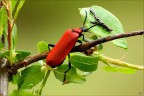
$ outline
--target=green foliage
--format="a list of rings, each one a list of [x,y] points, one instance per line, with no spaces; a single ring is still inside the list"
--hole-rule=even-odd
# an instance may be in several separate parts
[[[10,51],[3,51],[5,52],[1,52],[0,57],[1,58],[7,58],[9,60]]]
[[[12,0],[10,1],[11,5],[11,9],[10,7],[11,10],[10,10],[12,14],[14,12],[16,5],[18,1],[19,0]]]
[[[110,66],[106,66],[102,68],[106,71],[113,72],[118,72],[126,74],[132,74],[136,72],[136,70],[134,69],[121,67]]]
[[[18,40],[17,27],[15,23],[12,29],[12,39],[13,43],[12,41],[13,45],[12,43],[14,49],[15,47],[15,46]]]
[[[86,15],[85,10],[88,13],[87,18],[88,16],[86,23],[85,27],[86,26],[88,29],[91,25],[92,27],[91,21],[95,21],[94,17],[90,12],[90,7],[93,10],[97,17],[109,27],[114,31],[110,32],[109,32],[100,26],[96,26],[90,29],[90,31],[94,33],[96,35],[100,37],[104,37],[110,35],[114,35],[122,33],[124,33],[124,31],[122,25],[118,19],[117,17],[116,17],[111,13],[105,9],[99,6],[93,6],[85,8],[80,8],[80,13],[84,19]],[[123,48],[127,49],[127,44],[125,39],[119,39],[111,41],[116,45]]]
[[[23,90],[19,90],[18,92],[18,90],[14,90],[10,95],[11,96],[37,96],[39,95],[34,95],[33,93]]]
[[[17,74],[10,77],[9,80],[10,82],[14,84],[18,84],[21,77],[20,78],[20,73],[17,73]]]
[[[41,95],[42,90],[46,82],[51,70],[53,71],[55,76],[59,81],[63,82],[64,76],[64,72],[68,69],[68,65],[67,64],[63,64],[54,69],[53,69],[46,65],[44,61],[42,61],[42,64],[35,64],[31,66],[19,71],[15,76],[14,74],[10,80],[13,84],[17,84],[18,90],[14,90],[12,94],[9,95],[12,96],[31,96],[35,95],[31,92],[26,91],[26,90],[31,89],[43,80],[41,88],[40,86],[39,94]],[[11,38],[12,40],[5,39],[5,45],[1,40],[0,45],[0,58],[6,58],[13,64],[19,61],[24,59],[32,53],[26,51],[20,50],[16,51],[15,48],[18,39],[17,32],[17,27],[15,23],[17,16],[25,1],[26,0],[9,0],[11,1],[7,1],[10,5],[10,10],[9,8],[10,14],[12,16],[8,16],[5,8],[3,5],[0,9],[0,38],[1,38],[3,34],[7,39],[7,35],[9,35],[7,23],[8,19],[9,20],[12,26],[11,33],[12,31]],[[90,38],[94,40],[110,35],[114,35],[119,34],[124,32],[123,28],[119,20],[111,13],[105,9],[101,7],[97,6],[93,6],[86,8],[82,8],[80,9],[80,13],[84,19],[86,15],[85,10],[88,14],[88,17],[85,25],[88,29],[92,25],[91,21],[95,21],[94,17],[90,12],[90,7],[102,22],[103,22],[114,31],[110,32],[109,32],[100,26],[96,26],[90,29],[90,31],[95,34]],[[66,73],[66,83],[83,83],[87,80],[83,77],[85,77],[91,74],[92,72],[97,70],[98,62],[100,59],[98,55],[87,56],[80,54],[75,54],[71,55],[70,61],[72,65],[71,69]],[[119,68],[111,66],[107,66],[103,68],[103,69],[107,71],[114,72],[119,72],[127,74],[131,74],[135,72],[135,70],[134,69],[124,68]],[[41,53],[48,50],[48,43],[43,41],[39,42],[38,41],[37,48],[40,53]],[[117,46],[127,49],[127,43],[125,39],[119,39],[117,40],[113,40],[112,42]],[[98,50],[102,50],[103,48],[102,44],[98,44],[100,45],[97,45]],[[84,74],[82,75],[78,74],[77,69],[84,72]],[[11,46],[7,46],[6,42],[10,42],[9,41],[12,43]],[[42,68],[45,68],[45,71],[41,71]],[[82,41],[82,37],[78,39]],[[45,74],[46,70],[48,72]],[[10,47],[9,51],[8,47]]]
[[[3,33],[4,34],[5,33],[6,35],[7,29],[7,21],[8,17],[7,19],[7,13],[5,8],[3,7],[1,8],[0,9],[0,39]]]
[[[4,48],[4,43],[3,45],[2,41],[0,41],[0,50]]]
[[[18,5],[15,12],[14,17],[14,21],[17,17],[19,12],[23,5],[25,1],[26,0],[19,0]]]
[[[17,27],[15,23],[14,24],[14,20],[16,20],[17,16],[25,1],[26,0],[13,0],[9,1],[11,4],[11,9],[10,10],[12,11],[10,11],[12,15],[13,19],[12,21],[13,21],[12,35],[13,48],[14,48],[18,39],[17,32]]]
[[[16,60],[19,61],[24,59],[30,55],[31,53],[27,51],[22,50],[18,50],[17,52],[16,50]]]
[[[10,11],[14,20],[16,20],[16,19],[18,15],[20,10],[25,2],[25,0],[11,0],[9,1],[11,5],[10,7]]]
[[[67,83],[84,83],[86,81],[85,78],[84,78],[80,75],[78,74],[76,68],[72,66],[70,70],[68,71],[66,75],[66,79]],[[63,65],[56,67],[58,68],[54,70],[54,74],[56,78],[62,82],[63,82],[64,76],[64,72],[68,69],[68,65],[67,64],[63,64]]]
[[[87,56],[80,54],[74,54],[76,55],[72,55],[70,59],[70,62],[77,68],[82,71],[87,72],[91,72],[96,70],[97,69],[98,61],[98,57],[91,56]]]
[[[22,60],[31,54],[30,52],[21,50],[17,50],[19,51],[14,51],[13,54],[13,61],[16,62]],[[8,58],[6,59],[10,60],[9,56],[10,58],[10,51],[8,50],[1,52],[0,57],[3,58]]]
[[[29,89],[33,87],[39,83],[39,82],[43,80],[45,73],[40,70],[41,69],[41,65],[40,64],[36,64],[30,67],[28,67],[23,70],[18,74],[20,74],[20,78],[17,79],[19,80],[15,80],[19,82],[17,84],[18,86],[18,90],[25,89]]]
[[[18,90],[21,90],[30,89],[37,85],[38,83],[42,81],[45,75],[45,74],[46,73],[41,71],[41,66],[43,65],[37,64],[31,66],[26,68],[20,72],[15,75],[14,74],[10,81],[11,83],[16,84],[17,84],[18,88]]]
[[[0,57],[3,57],[8,59],[11,65],[15,62],[19,60],[25,59],[23,58],[27,56],[25,56],[20,53],[17,54],[15,51],[15,47],[17,42],[18,37],[17,34],[17,28],[15,23],[16,19],[17,16],[21,8],[25,1],[26,0],[9,0],[11,1],[7,1],[5,2],[4,0],[4,2],[5,6],[3,6],[0,8],[0,38],[1,38],[3,34],[3,37],[6,39],[3,39],[3,42],[1,40],[0,45],[0,49],[2,50],[1,52]],[[7,5],[11,6],[6,8],[10,8],[6,10],[5,5],[6,7]],[[10,26],[8,31],[8,24],[12,25],[11,26],[11,28]],[[21,59],[18,57],[22,56],[22,58]],[[4,44],[2,43],[4,42]],[[5,49],[3,50],[1,49]]]
[[[38,51],[41,53],[48,50],[48,43],[43,41],[39,41],[41,42],[38,42],[37,47]]]

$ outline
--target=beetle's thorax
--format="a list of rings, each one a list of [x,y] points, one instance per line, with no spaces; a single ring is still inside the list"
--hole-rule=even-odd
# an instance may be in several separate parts
[[[82,32],[81,28],[73,28],[72,31],[73,32],[80,34],[82,33]]]

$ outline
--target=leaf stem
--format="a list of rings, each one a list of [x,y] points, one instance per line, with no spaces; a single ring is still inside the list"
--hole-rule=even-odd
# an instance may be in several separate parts
[[[105,63],[109,63],[120,66],[134,69],[140,70],[144,70],[144,66],[136,65],[125,62],[118,59],[111,58],[106,56],[102,54],[100,55],[99,56],[99,60]],[[98,53],[95,52],[96,56]]]
[[[42,92],[43,89],[49,76],[51,71],[52,70],[48,70],[46,73],[46,75],[43,81],[40,89],[38,94],[41,96]]]

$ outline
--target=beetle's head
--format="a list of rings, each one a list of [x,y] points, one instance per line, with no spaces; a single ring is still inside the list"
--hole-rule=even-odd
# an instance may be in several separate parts
[[[89,30],[87,28],[83,27],[79,28],[83,31],[81,32],[87,32]]]

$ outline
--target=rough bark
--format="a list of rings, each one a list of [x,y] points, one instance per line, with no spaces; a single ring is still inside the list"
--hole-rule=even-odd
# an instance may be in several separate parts
[[[4,59],[0,59],[0,96],[8,96],[8,72],[7,63],[6,65],[7,61],[7,60],[3,58]]]

